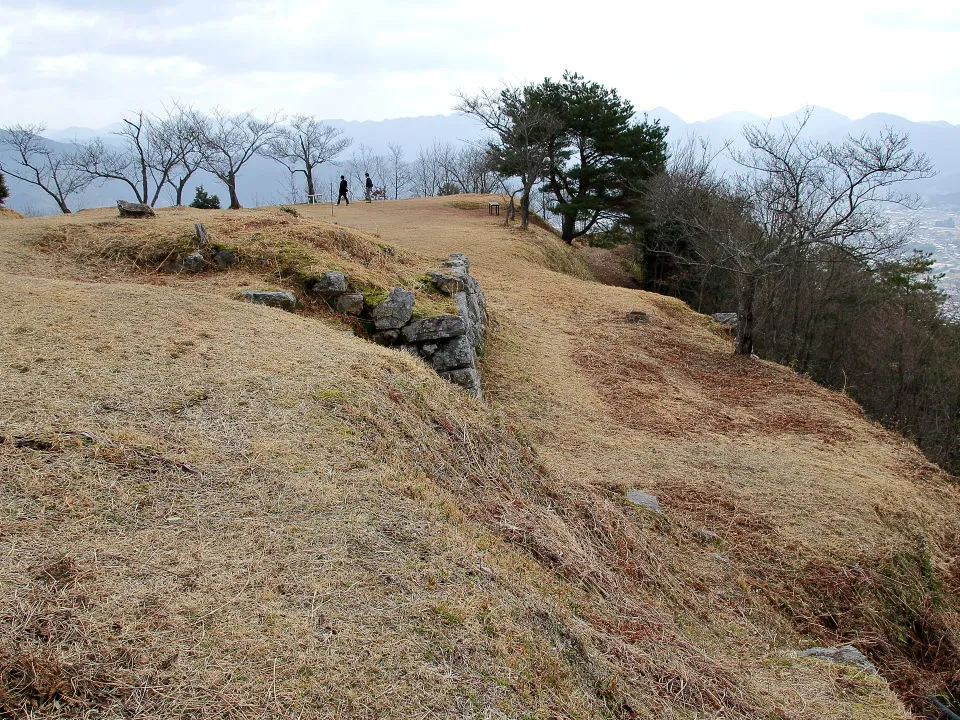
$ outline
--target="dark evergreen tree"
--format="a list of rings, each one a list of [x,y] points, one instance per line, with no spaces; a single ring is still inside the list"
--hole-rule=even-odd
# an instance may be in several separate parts
[[[591,231],[598,223],[626,219],[639,220],[639,200],[643,195],[647,180],[664,170],[667,156],[666,127],[655,122],[636,122],[633,105],[619,96],[617,91],[586,80],[578,74],[566,72],[559,83],[548,79],[527,91],[527,101],[538,114],[553,117],[557,125],[546,139],[547,153],[547,171],[544,189],[553,199],[552,209],[560,216],[562,237],[567,243]]]
[[[3,206],[5,200],[9,195],[9,191],[5,183],[4,175],[0,172],[0,206]]]
[[[190,203],[190,207],[202,209],[221,209],[220,198],[216,195],[208,195],[202,185],[197,187],[194,200]]]

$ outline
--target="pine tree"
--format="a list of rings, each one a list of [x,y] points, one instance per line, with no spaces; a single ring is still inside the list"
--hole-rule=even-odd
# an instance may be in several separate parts
[[[215,195],[208,195],[202,185],[197,187],[194,200],[190,203],[190,207],[202,209],[221,209],[219,196]]]
[[[4,175],[0,172],[0,206],[3,206],[5,200],[9,195],[9,191],[5,183]]]
[[[668,128],[656,122],[635,122],[633,105],[618,95],[617,91],[586,80],[578,74],[566,72],[560,82],[547,79],[527,93],[527,100],[542,113],[557,119],[557,128],[547,140],[548,168],[544,190],[553,196],[553,210],[561,216],[562,237],[567,242],[587,233],[600,221],[637,218],[637,209],[649,179],[665,169],[667,151],[666,136]]]

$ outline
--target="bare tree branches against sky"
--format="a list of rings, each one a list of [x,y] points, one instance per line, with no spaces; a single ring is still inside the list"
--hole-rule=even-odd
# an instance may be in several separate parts
[[[808,104],[823,105],[854,117],[882,110],[917,120],[960,120],[960,8],[954,0],[929,0],[923,3],[887,0],[811,0],[803,4],[752,0],[717,2],[628,3],[613,0],[529,2],[500,7],[455,0],[336,2],[309,0],[132,3],[115,0],[0,0],[0,123],[46,122],[50,127],[107,125],[132,109],[156,109],[173,99],[199,106],[315,114],[321,117],[361,120],[448,113],[456,103],[454,94],[507,83],[520,84],[572,69],[618,89],[639,108],[666,107],[688,120],[704,119],[738,109],[766,116],[783,114]]]

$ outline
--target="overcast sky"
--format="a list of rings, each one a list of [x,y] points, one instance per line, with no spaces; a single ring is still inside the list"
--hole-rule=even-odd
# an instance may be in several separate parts
[[[916,120],[960,121],[960,1],[806,0],[619,2],[604,0],[498,3],[451,0],[325,2],[321,0],[146,0],[0,0],[0,123],[41,122],[54,129],[74,125],[102,128],[133,109],[157,110],[174,98],[203,109],[303,112],[331,119],[366,120],[450,113],[456,92],[556,77],[569,68],[616,89],[640,110],[663,106],[690,122],[741,109],[769,118],[809,104],[826,106],[855,118],[882,110]]]

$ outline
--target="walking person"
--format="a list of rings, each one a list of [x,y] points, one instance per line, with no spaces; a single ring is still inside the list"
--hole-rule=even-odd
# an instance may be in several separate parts
[[[369,175],[369,173],[365,173],[366,180],[365,181],[365,198],[368,203],[373,201],[372,200],[373,182]]]
[[[336,205],[340,205],[341,199],[346,200],[346,205],[350,205],[348,196],[347,198],[348,190],[348,182],[342,174],[339,186],[339,193]]]

